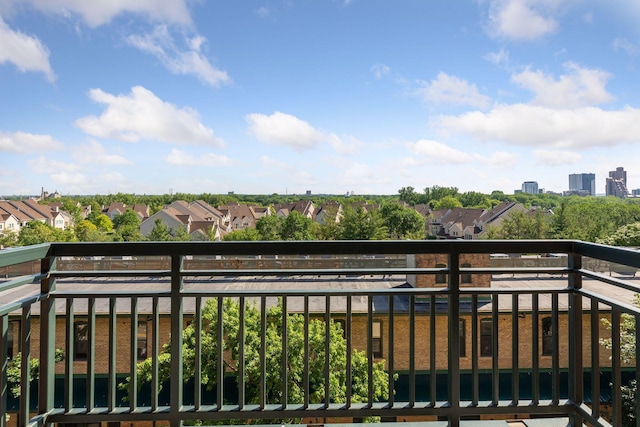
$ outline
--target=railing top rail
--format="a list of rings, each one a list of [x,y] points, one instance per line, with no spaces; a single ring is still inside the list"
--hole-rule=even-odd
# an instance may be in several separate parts
[[[579,255],[590,257],[619,264],[640,268],[640,253],[637,249],[631,248],[607,246],[602,244],[590,243],[578,241],[579,242],[575,242],[575,252]]]
[[[46,257],[52,244],[48,243],[34,245],[23,247],[11,248],[3,249],[0,253],[0,268],[33,261],[36,261]]]
[[[49,255],[56,256],[120,256],[127,255],[150,256],[185,255],[249,255],[253,254],[270,255],[292,255],[307,254],[311,255],[332,254],[342,255],[357,254],[384,254],[441,253],[501,253],[507,251],[511,253],[572,253],[577,242],[570,240],[430,240],[402,241],[386,240],[384,241],[251,241],[195,242],[148,242],[104,243],[52,243]]]

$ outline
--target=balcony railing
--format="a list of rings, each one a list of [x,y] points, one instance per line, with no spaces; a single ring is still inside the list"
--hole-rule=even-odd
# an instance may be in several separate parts
[[[325,241],[321,242],[57,243],[0,251],[0,359],[0,427],[8,423],[31,424],[151,421],[175,425],[191,420],[216,421],[297,420],[312,423],[380,416],[384,421],[445,420],[453,427],[468,419],[560,417],[572,425],[621,425],[623,417],[622,389],[638,370],[639,358],[624,356],[638,353],[640,341],[624,333],[628,323],[639,332],[640,311],[632,302],[640,288],[634,273],[640,266],[639,251],[573,241]],[[304,338],[315,320],[323,325],[324,350],[314,354],[308,343],[293,349],[293,314],[300,316]],[[233,351],[224,345],[231,338],[224,324],[230,301],[237,305],[235,333],[238,344]],[[329,338],[336,323],[344,329],[343,357],[331,356]],[[8,371],[20,351],[20,398],[12,396]],[[379,362],[384,362],[386,395],[380,398],[374,374]],[[352,355],[358,349],[367,356],[364,372],[355,373]],[[280,349],[275,391],[268,365],[272,362],[273,348]],[[146,357],[150,382],[143,386],[137,363]],[[31,358],[40,360],[38,379],[29,377]],[[281,332],[277,342],[270,342],[269,325],[275,322]],[[292,378],[291,363],[302,363],[301,377]],[[312,377],[311,362],[324,365],[319,378]],[[333,377],[337,362],[344,365],[344,376]],[[165,343],[171,345],[170,361],[161,355]],[[213,319],[204,313],[207,304],[214,304]],[[56,364],[56,349],[64,352],[64,360]],[[251,309],[258,315],[254,325],[249,325]],[[210,326],[215,324],[212,342],[206,338]],[[184,328],[192,328],[193,334],[185,339]],[[258,375],[250,374],[250,366],[257,366]],[[354,390],[358,381],[365,390]]]

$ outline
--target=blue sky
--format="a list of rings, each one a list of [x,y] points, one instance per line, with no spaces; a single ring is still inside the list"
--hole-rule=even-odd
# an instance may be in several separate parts
[[[292,194],[309,190],[315,193],[395,194],[402,187],[456,186],[462,191],[513,193],[525,181],[537,181],[542,189],[560,192],[567,189],[569,173],[595,173],[597,191],[602,194],[607,173],[622,165],[628,172],[628,188],[640,188],[640,15],[638,0],[474,0],[470,1],[378,0],[239,1],[155,0],[0,0],[0,195],[39,194],[41,187],[67,195],[125,192],[143,194],[185,193]]]

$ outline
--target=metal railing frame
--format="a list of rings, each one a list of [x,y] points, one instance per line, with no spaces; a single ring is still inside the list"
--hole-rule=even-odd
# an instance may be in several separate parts
[[[640,310],[626,302],[582,289],[582,278],[593,279],[634,292],[640,291],[632,282],[583,269],[583,258],[588,257],[640,269],[640,252],[576,241],[544,240],[540,241],[333,241],[311,242],[214,242],[56,243],[0,251],[0,268],[32,261],[41,261],[41,273],[11,279],[0,284],[0,292],[33,283],[40,283],[40,292],[0,308],[0,370],[0,414],[7,414],[7,341],[8,315],[19,310],[22,314],[22,374],[19,425],[108,421],[152,421],[165,420],[176,426],[188,419],[220,420],[224,419],[389,416],[445,416],[451,426],[458,426],[464,417],[521,413],[537,416],[551,415],[568,417],[571,425],[610,425],[601,417],[599,405],[586,406],[583,393],[583,297],[590,299],[591,327],[592,388],[599,385],[598,303],[612,307],[612,331],[618,331],[621,313],[631,314],[640,323]],[[335,403],[291,405],[287,402],[286,380],[281,393],[286,398],[282,405],[268,405],[263,394],[259,405],[245,405],[242,391],[244,378],[240,379],[239,405],[223,405],[223,370],[219,371],[216,406],[202,406],[196,391],[196,405],[183,405],[183,384],[179,380],[171,387],[169,407],[159,406],[156,394],[150,407],[139,407],[133,398],[128,407],[118,406],[115,400],[116,380],[114,362],[109,364],[109,401],[106,408],[94,407],[93,363],[96,348],[90,344],[87,367],[87,408],[75,408],[69,396],[73,381],[68,382],[65,408],[54,408],[55,299],[89,298],[90,341],[95,327],[95,298],[108,298],[111,306],[108,322],[115,326],[115,298],[131,298],[132,313],[137,313],[137,298],[153,297],[153,323],[158,326],[158,298],[171,298],[171,378],[182,378],[183,298],[197,298],[198,307],[202,297],[239,297],[244,308],[245,297],[260,297],[263,329],[266,295],[305,297],[305,324],[309,323],[308,300],[310,296],[324,295],[329,305],[331,295],[348,296],[347,315],[351,315],[351,295],[363,295],[369,298],[368,354],[372,356],[371,303],[374,296],[387,296],[390,305],[388,346],[393,344],[393,302],[396,295],[406,295],[411,300],[409,337],[415,337],[415,301],[417,296],[429,296],[431,317],[435,314],[436,297],[447,297],[448,307],[459,307],[461,294],[472,298],[472,342],[474,395],[471,402],[460,402],[460,309],[448,310],[448,397],[446,402],[435,401],[435,381],[431,381],[430,402],[416,402],[415,347],[410,339],[410,396],[408,402],[399,402],[391,395],[387,402],[374,402],[371,397],[371,359],[369,363],[370,401],[364,404]],[[555,389],[551,402],[540,402],[538,379],[533,379],[533,400],[523,402],[518,395],[517,375],[513,375],[512,398],[509,402],[499,401],[497,353],[497,297],[493,307],[493,398],[491,402],[480,402],[478,396],[478,317],[475,303],[480,295],[512,294],[517,313],[518,295],[532,295],[533,315],[537,320],[537,299],[541,293],[551,294],[554,305],[554,327],[557,332],[558,295],[566,295],[569,302],[569,364],[568,399],[560,400]],[[439,274],[448,274],[448,285],[445,289],[335,290],[306,290],[254,292],[209,290],[201,292],[184,290],[184,277],[298,275],[348,275]],[[431,254],[448,254],[448,265],[444,268],[377,268],[259,270],[251,269],[209,270],[184,270],[183,262],[186,256],[309,255]],[[99,293],[59,292],[56,287],[58,279],[70,277],[170,277],[170,292]],[[85,257],[90,256],[167,256],[171,259],[170,269],[147,271],[59,271],[56,266],[60,257]],[[567,275],[567,285],[558,289],[534,289],[462,288],[459,275],[466,274],[562,273]],[[488,254],[492,253],[559,253],[568,255],[566,268],[461,268],[461,254]],[[30,418],[29,379],[31,306],[40,303],[40,369],[37,414]],[[616,348],[621,334],[613,332],[612,336],[613,412],[612,426],[621,424],[620,356]],[[157,327],[152,327],[153,389],[157,389],[159,340]],[[558,333],[554,333],[552,374],[554,385],[558,385]],[[513,320],[513,371],[519,373],[517,347],[517,315]],[[131,320],[131,351],[135,353],[137,321]],[[135,396],[135,359],[132,354],[131,372],[132,378],[131,394]],[[391,351],[387,364],[393,388],[394,359]],[[433,346],[431,347],[431,374],[435,372]],[[532,369],[537,370],[537,357],[533,355]],[[350,322],[347,318],[349,343],[351,349]],[[598,390],[593,390],[594,400],[600,398]],[[0,427],[5,427],[7,421],[1,416]],[[640,339],[636,339],[636,352],[640,351]],[[533,349],[537,352],[537,340],[533,339]],[[636,371],[640,366],[639,358],[635,359]],[[115,346],[114,333],[108,340]],[[199,308],[195,320],[201,322]],[[636,414],[640,415],[640,406],[637,402]],[[263,334],[261,356],[265,347]],[[533,332],[538,335],[536,320]],[[219,341],[219,358],[223,357]],[[325,319],[331,315],[327,307]],[[635,330],[640,338],[640,326]]]

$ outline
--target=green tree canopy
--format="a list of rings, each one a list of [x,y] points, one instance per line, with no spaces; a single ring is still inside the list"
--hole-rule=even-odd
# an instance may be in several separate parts
[[[172,236],[169,228],[160,218],[156,218],[154,222],[154,227],[148,235],[147,238],[150,241],[168,241],[172,240]]]
[[[413,239],[417,240],[424,239],[426,235],[425,226],[425,219],[414,209],[406,207],[394,202],[388,202],[381,206],[380,212],[384,225],[388,232],[388,237],[392,239]]]
[[[614,233],[604,238],[596,240],[599,243],[614,246],[627,246],[640,247],[640,222],[636,222],[631,224],[625,225],[616,230]]]
[[[386,238],[388,233],[380,213],[376,210],[368,211],[361,207],[354,209],[349,207],[345,209],[345,213],[340,222],[340,240],[381,240]]]
[[[462,207],[462,203],[453,195],[447,195],[436,201],[432,203],[432,208],[436,210],[445,209],[450,209]]]
[[[25,246],[49,242],[66,241],[68,240],[65,235],[58,230],[47,224],[39,221],[31,221],[21,228],[18,237],[17,244],[21,246]]]
[[[224,370],[226,375],[232,374],[236,379],[239,372],[239,343],[244,340],[244,353],[245,357],[244,372],[246,404],[258,404],[262,379],[260,360],[261,335],[261,313],[257,305],[248,303],[243,314],[238,301],[228,298],[223,301],[222,328],[224,337],[222,341],[225,353]],[[309,361],[310,403],[320,403],[326,400],[324,388],[326,325],[323,320],[310,319],[308,337],[305,332],[303,315],[288,313],[286,318],[287,342],[287,359],[288,403],[303,404],[304,392],[305,360],[304,356],[305,340],[309,344],[309,356],[305,359]],[[281,303],[267,309],[266,342],[266,387],[267,403],[282,403],[282,352],[283,312]],[[211,390],[217,383],[218,357],[218,302],[215,298],[207,301],[203,310],[202,330],[199,336],[201,340],[202,373],[201,377],[202,385]],[[340,324],[330,320],[329,329],[329,399],[333,402],[346,402],[346,338]],[[368,359],[365,352],[355,349],[352,352],[352,401],[357,404],[368,400]],[[196,337],[196,329],[193,323],[183,330],[183,379],[187,381],[194,376]],[[382,361],[373,364],[373,393],[376,400],[388,398],[388,377]],[[171,346],[167,343],[159,357],[160,384],[169,378],[171,354]],[[152,380],[152,360],[148,359],[139,363],[137,369],[139,387]],[[244,319],[244,336],[241,335],[240,317]],[[128,391],[128,380],[119,387]],[[264,420],[253,420],[258,423]]]

